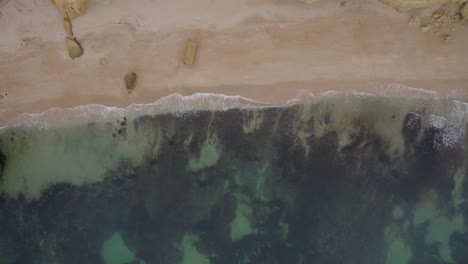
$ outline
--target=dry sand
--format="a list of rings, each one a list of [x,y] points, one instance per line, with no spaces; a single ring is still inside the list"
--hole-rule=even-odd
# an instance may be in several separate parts
[[[465,22],[458,23],[450,33],[452,37],[447,44],[443,44],[433,31],[425,32],[407,25],[412,13],[401,14],[377,0],[334,1],[330,0],[309,4],[295,0],[158,0],[137,1],[119,0],[90,0],[87,12],[73,19],[73,33],[84,49],[84,55],[73,60],[69,57],[65,42],[66,35],[62,16],[49,0],[0,0],[0,94],[5,97],[0,100],[0,124],[4,124],[20,113],[37,113],[53,107],[68,107],[95,103],[121,107],[133,103],[147,103],[172,93],[187,95],[197,92],[207,92],[240,95],[263,102],[278,103],[296,96],[304,89],[316,94],[327,90],[371,92],[381,91],[381,84],[394,83],[434,90],[444,95],[457,97],[466,100],[468,92],[468,27]],[[199,46],[195,65],[183,65],[185,43],[190,39],[197,41]],[[130,72],[137,73],[138,79],[135,90],[128,95],[123,77]]]

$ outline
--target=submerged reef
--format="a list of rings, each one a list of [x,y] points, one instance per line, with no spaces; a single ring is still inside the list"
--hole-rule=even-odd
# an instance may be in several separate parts
[[[331,97],[319,101],[280,107],[268,107],[144,115],[133,118],[124,117],[116,121],[90,123],[59,130],[55,128],[45,131],[19,127],[4,130],[0,136],[0,162],[3,173],[0,203],[0,258],[3,263],[153,263],[231,264],[244,263],[346,263],[367,264],[468,263],[468,231],[467,226],[468,164],[466,112],[450,111],[440,116],[434,102],[412,103],[387,98]],[[441,103],[444,109],[460,109],[458,102]],[[25,140],[8,140],[13,130],[17,135],[25,134]],[[57,169],[57,156],[67,165],[65,170]],[[57,174],[69,174],[71,178],[61,177]],[[55,145],[49,149],[44,144]]]

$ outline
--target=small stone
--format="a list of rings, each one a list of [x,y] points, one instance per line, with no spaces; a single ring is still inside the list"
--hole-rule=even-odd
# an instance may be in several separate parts
[[[66,45],[68,49],[69,55],[72,59],[74,59],[81,56],[84,52],[82,47],[78,41],[77,42],[76,38],[71,37],[67,37],[66,40]]]
[[[460,22],[463,18],[462,18],[461,14],[455,14],[451,16],[452,23],[456,23]]]
[[[428,32],[431,28],[432,25],[430,24],[425,24],[427,25],[424,25],[419,29],[423,32]]]
[[[185,56],[184,60],[184,64],[188,65],[192,65],[194,64],[197,51],[198,47],[198,43],[192,40],[189,40],[186,44]]]
[[[128,94],[132,93],[136,86],[137,77],[136,73],[130,73],[126,75],[124,79],[125,80],[125,84]]]
[[[432,14],[432,19],[434,26],[438,27],[443,25],[447,23],[448,17],[442,10],[439,10]]]
[[[416,27],[420,25],[421,21],[420,17],[418,16],[412,16],[409,21],[408,24],[411,26]]]
[[[63,18],[63,20],[65,31],[66,31],[68,35],[73,36],[72,25],[71,21],[67,18]]]
[[[468,20],[468,2],[467,2],[462,5],[461,6],[459,12],[459,13],[462,19],[467,20]]]
[[[451,40],[452,36],[448,34],[443,34],[445,35],[440,36],[440,39],[441,43],[446,44]]]

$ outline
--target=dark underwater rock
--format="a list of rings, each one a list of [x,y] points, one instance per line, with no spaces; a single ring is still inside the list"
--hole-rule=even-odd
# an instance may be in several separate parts
[[[416,140],[421,131],[422,127],[422,113],[420,112],[409,112],[405,117],[403,125],[402,133],[406,143],[409,144],[413,144]]]
[[[450,243],[449,243],[451,251],[451,254],[456,263],[468,263],[468,232],[462,233],[458,232],[454,232],[450,237]]]
[[[3,175],[3,174],[6,164],[6,156],[4,156],[0,151],[0,183]]]

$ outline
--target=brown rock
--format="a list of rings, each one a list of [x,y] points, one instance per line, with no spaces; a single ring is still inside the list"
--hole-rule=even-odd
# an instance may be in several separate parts
[[[64,18],[69,18],[67,19],[71,20],[77,16],[81,15],[86,11],[88,4],[87,5],[87,0],[51,0],[52,2],[57,8],[60,11]]]
[[[418,16],[414,16],[412,17],[411,17],[408,23],[411,26],[418,27],[420,25],[421,21],[420,17]]]
[[[468,20],[468,2],[467,2],[463,4],[460,8],[459,12],[462,19],[467,20]]]
[[[72,24],[70,20],[67,18],[63,18],[64,27],[66,32],[71,36],[73,36]]]
[[[443,34],[445,35],[441,35],[440,38],[441,43],[446,44],[451,40],[452,36],[448,34]]]
[[[198,43],[192,40],[189,40],[186,45],[185,55],[184,60],[184,64],[189,65],[190,65],[194,64],[197,51],[198,47]]]
[[[406,12],[417,9],[421,9],[428,8],[445,3],[451,2],[451,0],[382,0],[380,1],[392,7],[398,11],[399,12]]]
[[[445,25],[446,24],[449,22],[450,22],[450,18],[447,15],[443,10],[439,9],[438,11],[434,12],[433,16],[432,14],[432,19],[433,23],[436,27]]]
[[[137,77],[136,73],[130,73],[126,75],[124,79],[126,88],[128,93],[128,94],[132,93],[136,86]]]
[[[432,25],[431,24],[428,24],[421,26],[420,30],[423,32],[428,32],[431,28]]]
[[[72,59],[74,59],[81,56],[84,52],[82,47],[78,41],[77,42],[76,38],[71,37],[67,37],[66,40],[66,45],[68,49],[69,55]]]

